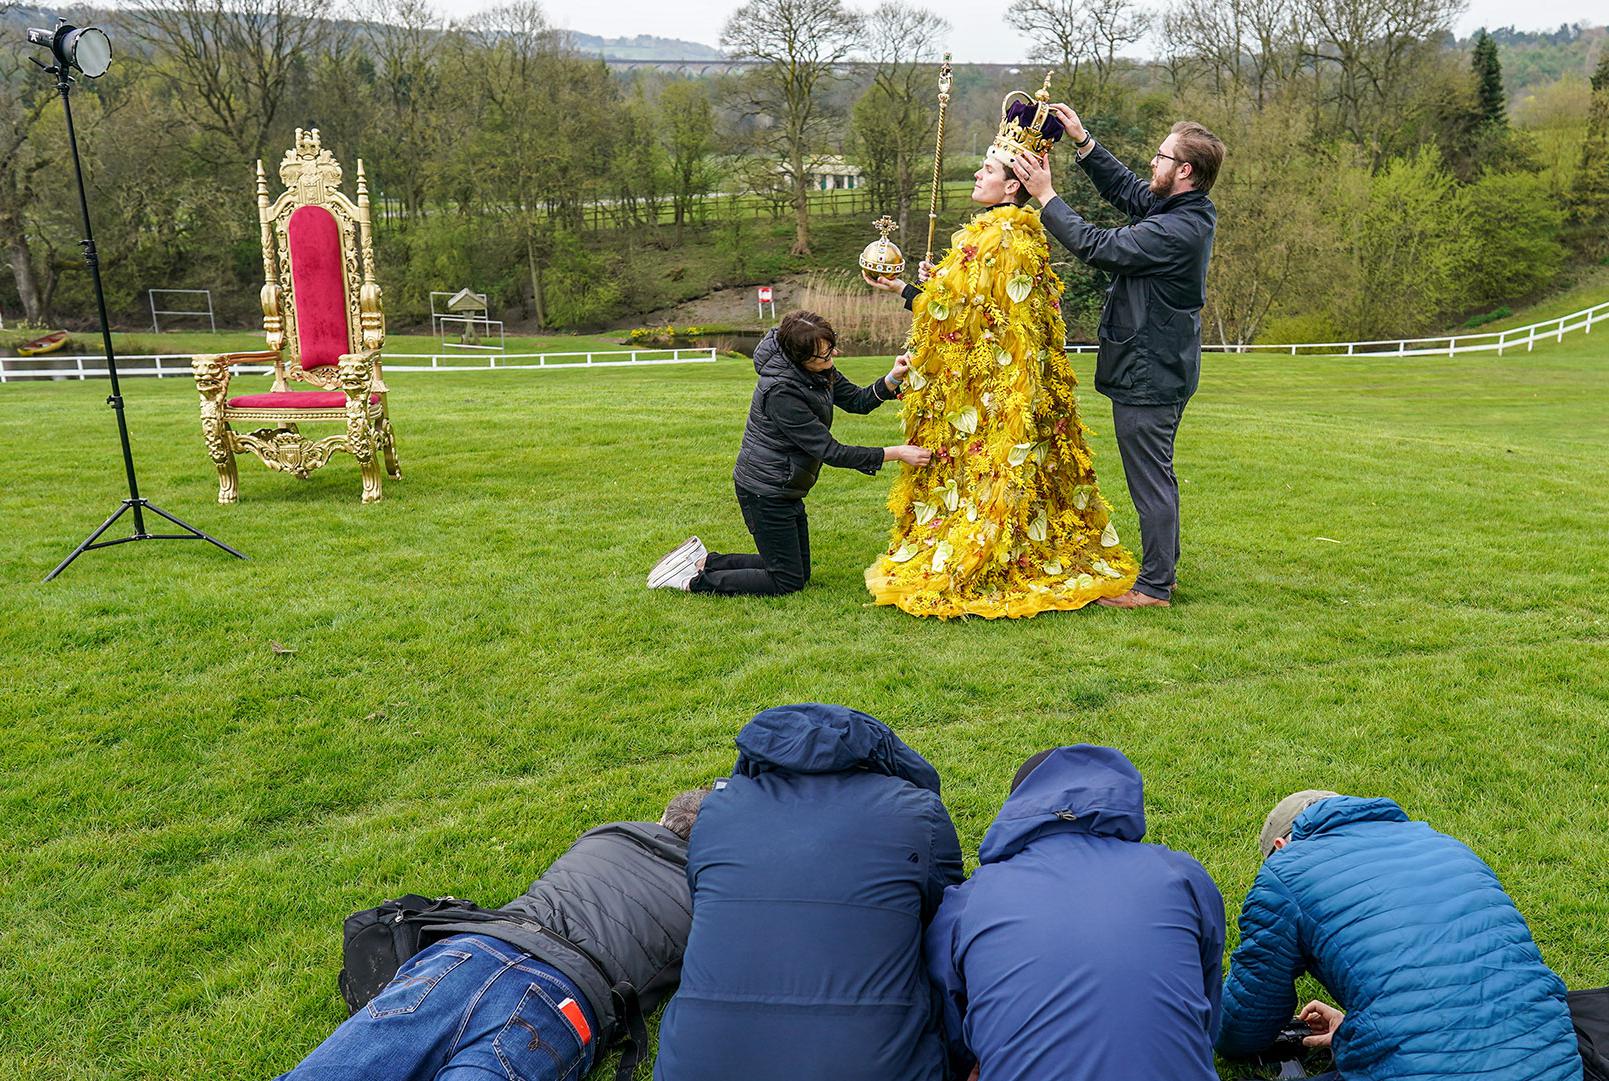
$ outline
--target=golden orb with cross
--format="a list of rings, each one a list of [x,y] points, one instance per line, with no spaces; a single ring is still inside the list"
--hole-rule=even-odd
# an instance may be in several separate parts
[[[860,255],[858,263],[863,270],[875,276],[899,276],[905,270],[905,259],[897,244],[891,240],[889,235],[897,226],[896,221],[885,215],[872,224],[882,235],[866,246]]]

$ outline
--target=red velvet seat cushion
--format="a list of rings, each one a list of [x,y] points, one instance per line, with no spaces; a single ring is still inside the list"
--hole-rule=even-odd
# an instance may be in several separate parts
[[[229,399],[228,404],[230,408],[319,409],[338,409],[346,407],[346,396],[344,392],[336,391],[301,392],[292,391],[283,391],[237,396]],[[379,394],[371,394],[371,403],[379,403]]]
[[[348,330],[343,262],[339,230],[334,216],[322,206],[305,205],[293,212],[287,224],[287,239],[291,264],[296,332],[302,368],[307,369],[338,364],[340,355],[352,351]]]

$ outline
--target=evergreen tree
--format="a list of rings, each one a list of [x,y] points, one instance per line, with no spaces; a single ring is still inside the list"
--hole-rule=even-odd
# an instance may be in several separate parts
[[[1495,41],[1483,28],[1478,33],[1475,40],[1472,62],[1475,79],[1479,114],[1485,123],[1502,126],[1507,124],[1506,103],[1502,80],[1501,66]]]
[[[1569,199],[1570,221],[1569,240],[1580,253],[1594,260],[1609,259],[1609,49],[1601,57],[1591,80],[1592,93],[1587,132],[1583,142],[1580,165]]]

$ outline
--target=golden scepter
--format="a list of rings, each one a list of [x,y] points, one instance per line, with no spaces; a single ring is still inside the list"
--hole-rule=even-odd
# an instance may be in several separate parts
[[[951,53],[945,52],[939,76],[939,91],[938,96],[939,108],[929,215],[929,225],[925,261],[931,264],[933,260],[933,246],[938,214],[946,112],[952,84]]]

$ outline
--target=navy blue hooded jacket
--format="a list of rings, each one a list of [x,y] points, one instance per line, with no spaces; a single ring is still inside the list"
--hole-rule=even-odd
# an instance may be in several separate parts
[[[1477,1077],[1484,1081],[1580,1081],[1583,1069],[1562,982],[1543,962],[1526,923],[1490,868],[1464,844],[1408,817],[1396,803],[1384,798],[1330,797],[1308,807],[1294,821],[1289,844],[1264,861],[1240,914],[1240,942],[1231,961],[1218,1049],[1229,1055],[1253,1053],[1267,1047],[1298,1005],[1292,982],[1305,971],[1316,977],[1347,1013],[1332,1042],[1336,1065],[1343,1078],[1376,1081],[1428,1081]]]
[[[1057,749],[1034,769],[1005,803],[982,842],[979,868],[966,883],[949,889],[926,937],[927,965],[944,992],[944,1027],[956,1076],[963,1078],[975,1059],[989,1081],[1217,1081],[1212,1054],[1220,998],[1224,915],[1221,893],[1197,860],[1159,845],[1138,843],[1145,832],[1141,776],[1123,754],[1110,748],[1082,745]]]
[[[961,851],[932,767],[876,719],[844,707],[806,703],[759,713],[739,734],[735,776],[705,799],[690,840],[688,874],[693,896],[693,922],[679,986],[660,1027],[655,1081],[942,1081],[944,1068],[934,995],[920,964],[922,935],[947,886],[962,879]]]

